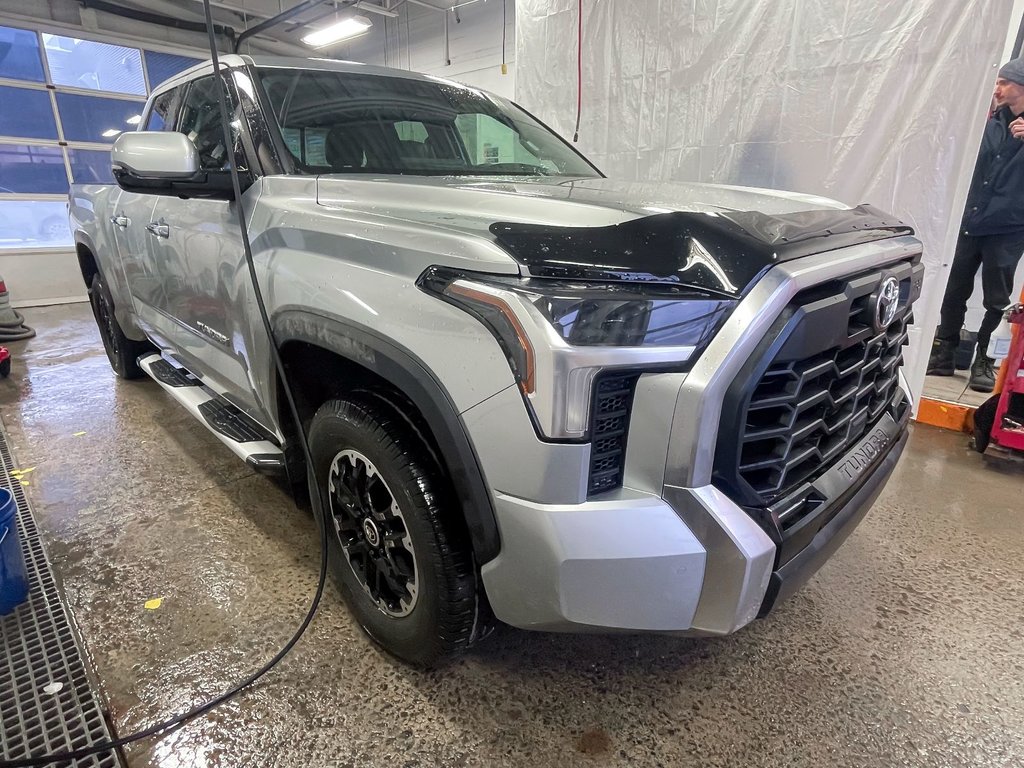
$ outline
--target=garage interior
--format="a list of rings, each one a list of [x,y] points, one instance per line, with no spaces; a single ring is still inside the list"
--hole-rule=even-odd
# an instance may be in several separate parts
[[[208,713],[143,739],[58,765],[109,766],[499,766],[503,765],[1014,766],[1024,762],[1022,523],[1020,462],[971,450],[972,412],[988,398],[968,391],[964,374],[942,380],[924,374],[998,66],[1020,54],[1024,2],[915,0],[905,4],[736,0],[618,3],[589,0],[220,0],[210,3],[220,51],[293,57],[325,57],[424,73],[512,99],[571,143],[608,176],[633,183],[696,182],[781,189],[880,207],[912,227],[924,246],[925,277],[903,359],[910,390],[922,394],[905,454],[865,520],[805,586],[766,616],[727,636],[532,632],[501,625],[465,654],[432,669],[418,669],[384,652],[362,629],[330,579],[313,621],[294,648],[260,680]],[[286,482],[254,471],[152,380],[124,381],[112,375],[66,218],[70,184],[113,184],[109,156],[115,138],[139,124],[147,98],[161,82],[209,58],[202,0],[0,0],[0,271],[12,305],[36,335],[9,343],[11,374],[0,380],[1,482],[18,502],[18,526],[32,584],[28,600],[0,619],[0,767],[134,735],[227,691],[281,650],[307,613],[319,576],[318,528],[308,499],[295,501]],[[314,49],[302,38],[352,13],[370,22],[358,37]],[[3,42],[26,42],[39,65],[3,57]],[[968,309],[967,328],[976,328],[983,312],[979,290]]]

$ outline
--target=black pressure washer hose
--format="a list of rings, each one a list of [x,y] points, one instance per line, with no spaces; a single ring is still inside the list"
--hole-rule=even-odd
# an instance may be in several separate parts
[[[260,316],[266,333],[271,342],[270,349],[296,429],[306,464],[311,490],[311,500],[320,538],[320,568],[316,592],[303,620],[291,638],[267,663],[222,694],[181,714],[129,735],[80,749],[0,762],[0,768],[29,768],[85,758],[176,729],[235,697],[256,682],[272,669],[290,652],[309,626],[319,606],[324,590],[328,564],[328,522],[320,507],[321,502],[308,443],[272,330],[258,281],[250,245],[242,200],[238,173],[234,160],[228,111],[226,85],[221,73],[209,0],[203,0],[211,55],[216,80],[223,136],[230,160],[230,171],[245,257]]]

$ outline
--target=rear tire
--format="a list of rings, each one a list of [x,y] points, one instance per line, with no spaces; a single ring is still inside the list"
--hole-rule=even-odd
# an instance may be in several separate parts
[[[416,435],[406,425],[375,404],[350,400],[331,400],[321,406],[310,423],[309,442],[323,512],[326,516],[333,573],[349,606],[364,630],[388,652],[415,665],[428,666],[468,648],[485,630],[486,602],[478,588],[478,576],[464,522],[453,502],[449,484]]]
[[[137,360],[139,356],[156,351],[148,341],[136,341],[125,336],[115,316],[113,302],[108,289],[100,274],[96,273],[93,277],[89,290],[90,302],[104,348],[111,366],[117,376],[127,380],[140,378],[146,374],[138,365]]]

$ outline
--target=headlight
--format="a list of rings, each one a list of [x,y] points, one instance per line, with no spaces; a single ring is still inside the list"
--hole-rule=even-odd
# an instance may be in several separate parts
[[[544,436],[557,439],[585,439],[590,418],[589,405],[595,376],[605,369],[686,370],[720,327],[737,302],[697,290],[678,286],[575,282],[460,273],[436,267],[426,271],[419,282],[421,288],[474,315],[491,331],[504,351],[519,386]]]

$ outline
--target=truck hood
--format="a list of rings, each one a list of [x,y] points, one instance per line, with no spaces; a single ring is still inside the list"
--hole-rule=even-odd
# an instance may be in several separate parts
[[[602,179],[564,179],[507,177],[432,177],[325,175],[317,180],[317,203],[328,207],[486,238],[500,246],[531,276],[583,280],[622,280],[686,285],[734,296],[742,295],[764,270],[781,261],[860,242],[913,233],[895,219],[867,206],[852,208],[826,198],[780,191],[720,185],[671,183],[633,183]]]

